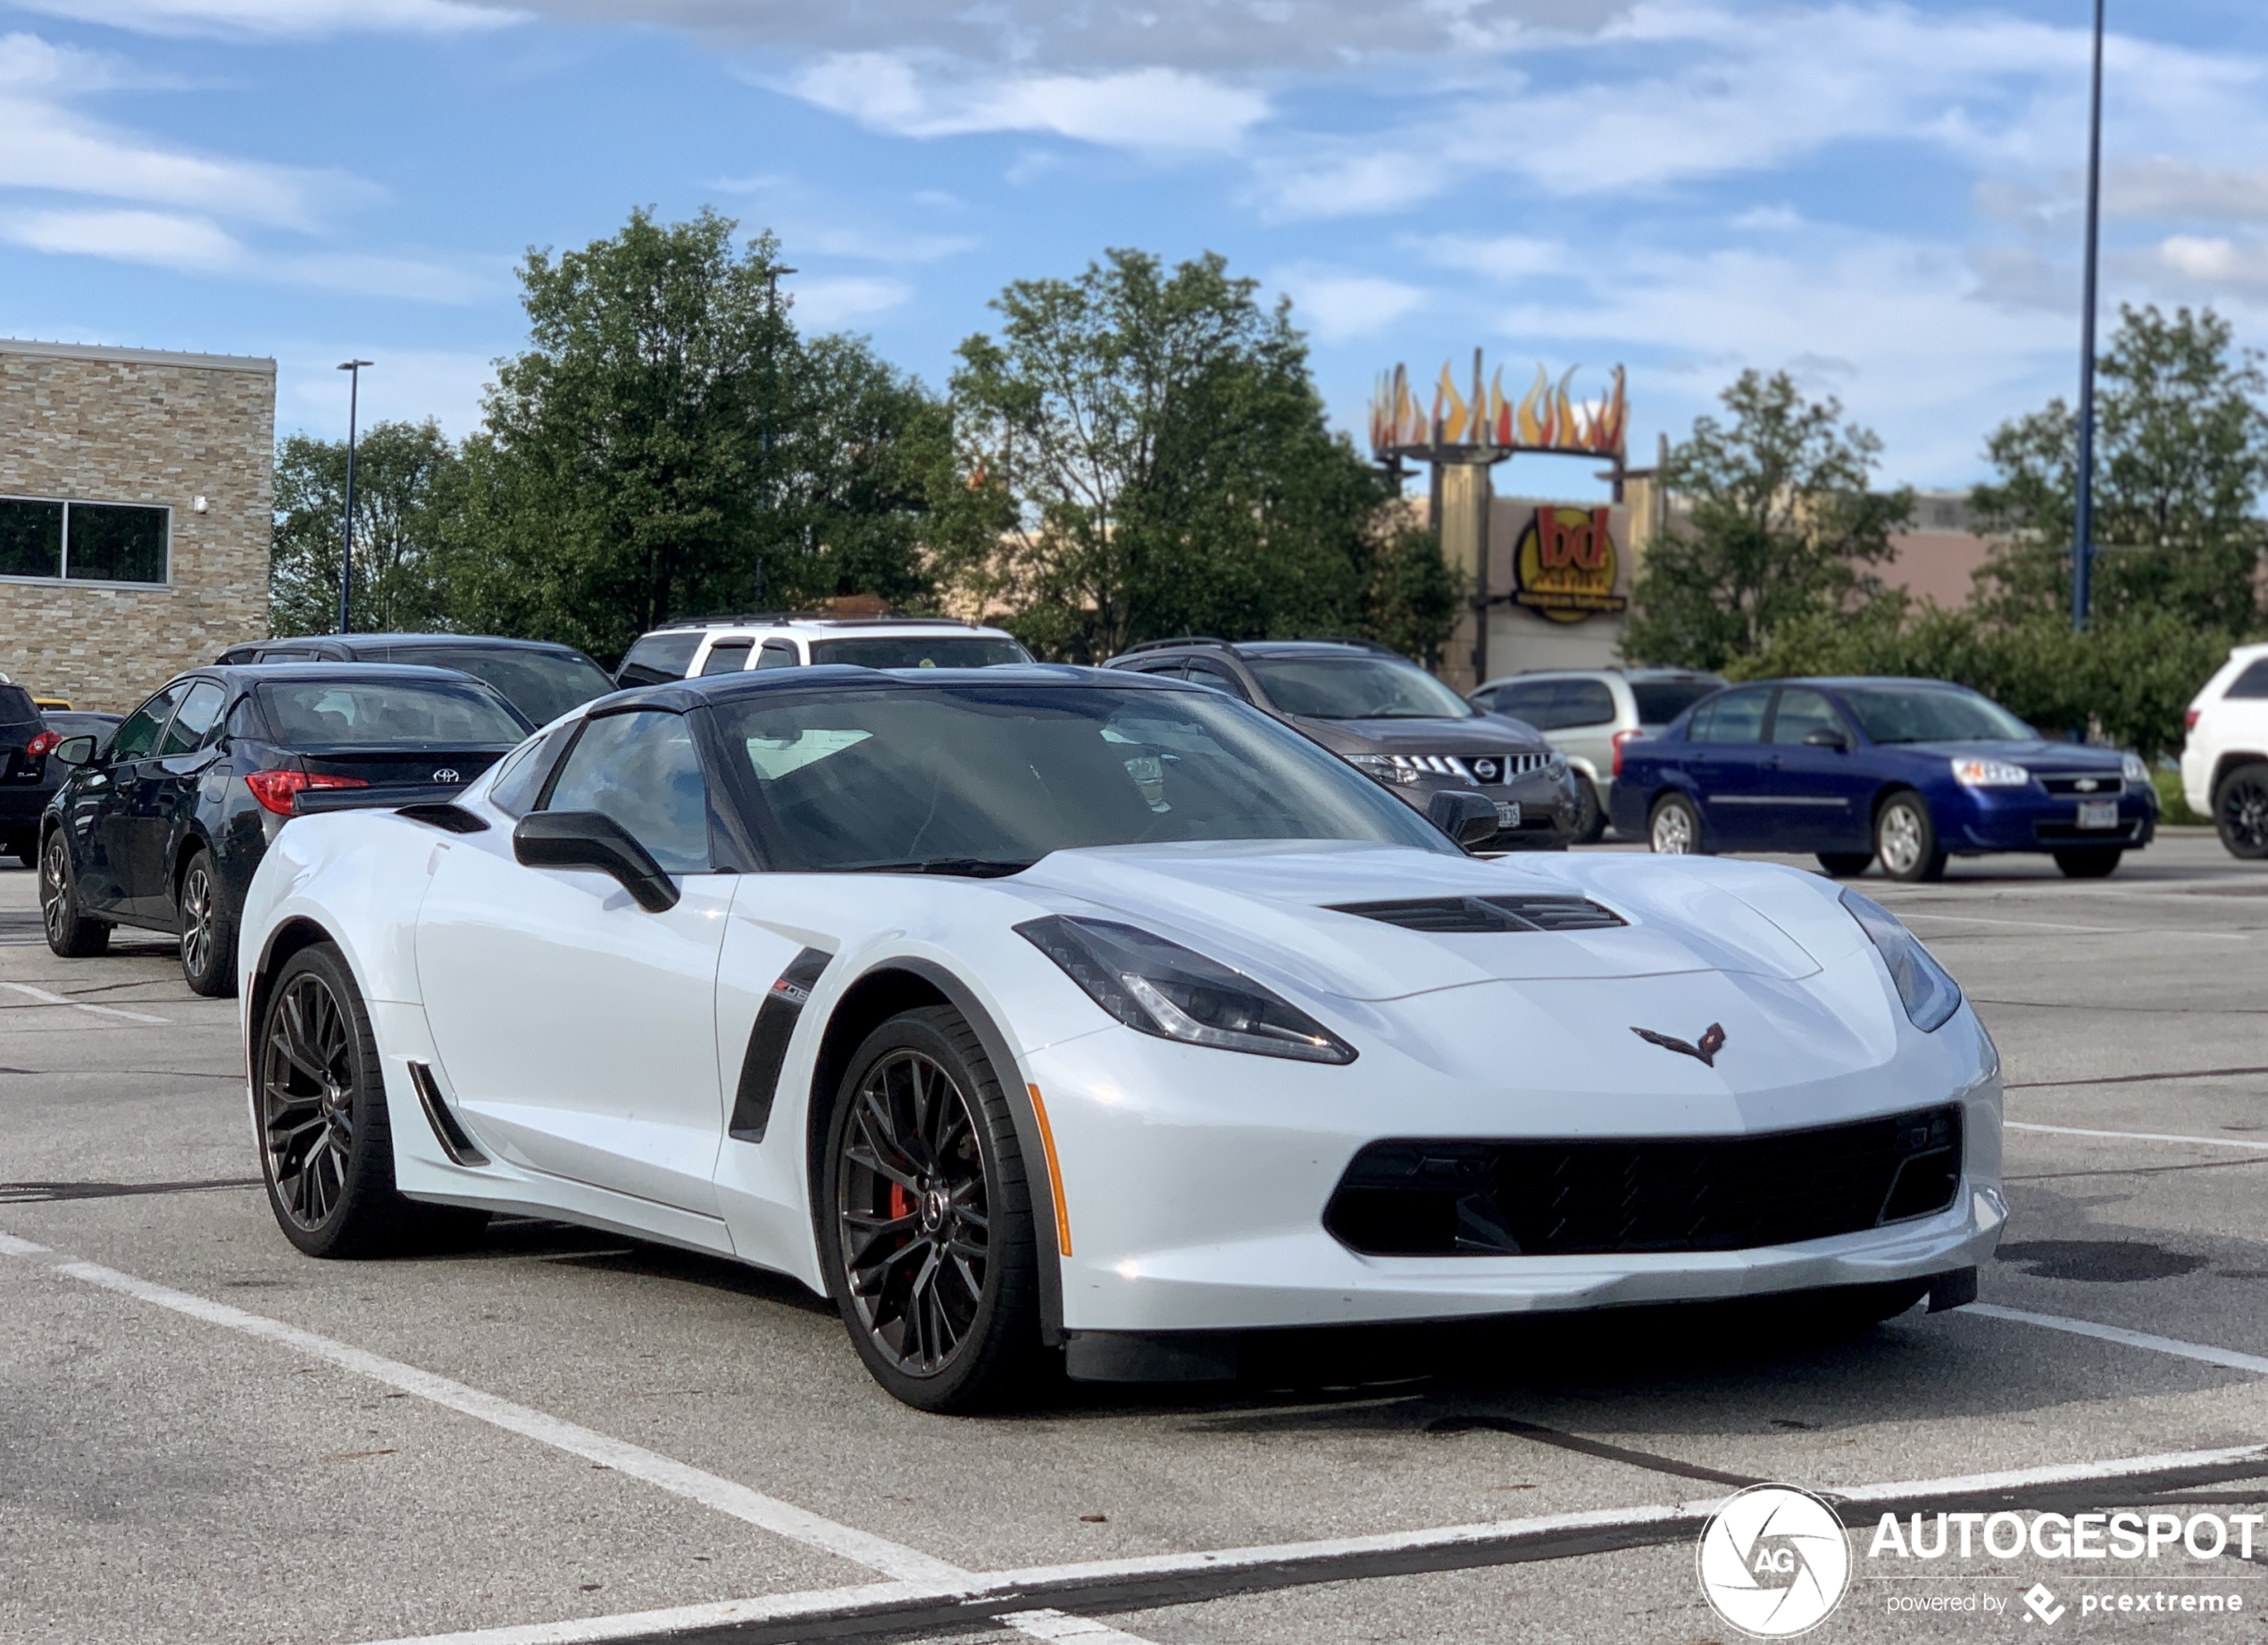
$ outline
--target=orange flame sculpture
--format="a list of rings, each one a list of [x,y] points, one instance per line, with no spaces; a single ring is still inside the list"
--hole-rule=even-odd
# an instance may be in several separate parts
[[[1436,460],[1520,451],[1621,458],[1624,455],[1628,417],[1624,370],[1615,366],[1609,391],[1597,402],[1572,400],[1569,390],[1577,367],[1570,367],[1555,386],[1539,363],[1533,385],[1515,405],[1502,392],[1502,367],[1484,388],[1477,353],[1470,396],[1462,395],[1446,362],[1435,389],[1430,414],[1419,407],[1402,364],[1379,377],[1368,421],[1372,448],[1377,456]]]

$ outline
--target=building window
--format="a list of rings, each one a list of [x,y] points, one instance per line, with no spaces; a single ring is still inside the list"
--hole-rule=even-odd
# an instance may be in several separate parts
[[[161,507],[0,497],[0,576],[160,585],[167,582],[170,510]]]

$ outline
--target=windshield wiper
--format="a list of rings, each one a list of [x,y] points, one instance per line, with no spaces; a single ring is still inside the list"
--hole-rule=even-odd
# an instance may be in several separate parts
[[[893,863],[877,863],[840,865],[836,872],[923,873],[981,878],[1007,877],[1032,867],[1032,861],[940,857]]]

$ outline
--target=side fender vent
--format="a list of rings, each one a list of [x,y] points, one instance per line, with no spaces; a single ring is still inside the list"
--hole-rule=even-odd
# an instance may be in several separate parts
[[[739,1079],[729,1133],[734,1140],[761,1144],[765,1135],[788,1048],[803,1008],[832,956],[817,948],[805,948],[771,987],[757,1011]]]
[[[457,1165],[471,1167],[486,1166],[490,1161],[469,1136],[440,1093],[427,1065],[413,1061],[408,1064],[412,1082],[428,1123],[447,1157]]]
[[[1449,897],[1331,905],[1333,910],[1415,931],[1447,934],[1531,931],[1565,932],[1609,929],[1626,925],[1628,922],[1605,906],[1582,898],[1565,895],[1519,894],[1486,897]]]
[[[397,808],[397,814],[453,833],[464,834],[488,831],[491,825],[474,813],[451,803],[421,803]]]

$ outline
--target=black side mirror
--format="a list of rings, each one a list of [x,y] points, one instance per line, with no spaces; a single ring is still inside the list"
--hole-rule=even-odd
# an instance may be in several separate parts
[[[68,767],[78,767],[91,764],[95,758],[96,740],[92,735],[82,734],[62,739],[47,756],[56,764]]]
[[[1805,746],[1831,748],[1839,752],[1847,752],[1850,745],[1847,737],[1840,729],[1833,727],[1820,727],[1806,734],[1804,739]]]
[[[1429,799],[1425,814],[1429,821],[1463,848],[1485,842],[1498,831],[1498,815],[1496,802],[1480,794],[1452,789],[1435,792]]]
[[[535,812],[521,819],[513,831],[514,856],[525,866],[591,870],[610,874],[648,912],[660,913],[674,906],[680,899],[678,889],[645,848],[615,820],[599,812]]]

